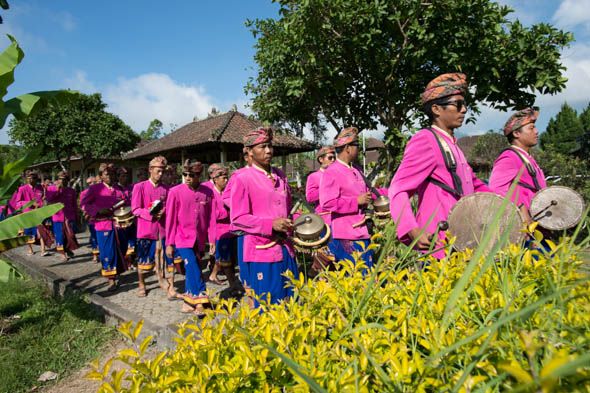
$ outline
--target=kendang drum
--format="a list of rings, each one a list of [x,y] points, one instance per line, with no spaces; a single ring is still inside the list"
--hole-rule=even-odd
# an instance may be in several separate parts
[[[451,210],[448,217],[448,229],[452,236],[457,237],[453,246],[457,251],[463,251],[467,249],[476,249],[481,242],[485,233],[492,225],[497,214],[500,210],[503,203],[507,203],[496,226],[492,228],[493,232],[491,240],[486,247],[486,252],[491,251],[505,234],[507,231],[509,243],[520,243],[525,239],[524,220],[520,211],[515,204],[495,194],[489,193],[474,193],[460,199]]]
[[[294,221],[293,240],[297,249],[302,252],[311,252],[320,248],[321,248],[327,244],[331,234],[330,228],[319,215],[311,213],[307,213],[300,216]]]
[[[536,193],[531,202],[530,211],[531,218],[535,221],[539,222],[539,225],[545,229],[557,231],[571,228],[577,225],[581,220],[585,208],[585,204],[581,195],[571,188],[563,186],[552,186],[541,190]]]
[[[132,225],[135,219],[135,217],[132,213],[130,206],[121,206],[114,210],[113,215],[115,221],[115,225],[120,228],[126,228]]]

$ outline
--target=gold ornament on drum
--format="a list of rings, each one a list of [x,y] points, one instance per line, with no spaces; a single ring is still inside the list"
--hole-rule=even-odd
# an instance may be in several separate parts
[[[115,225],[120,228],[126,228],[130,227],[133,223],[136,217],[132,213],[130,206],[122,206],[115,209],[113,213],[113,217],[115,221]]]

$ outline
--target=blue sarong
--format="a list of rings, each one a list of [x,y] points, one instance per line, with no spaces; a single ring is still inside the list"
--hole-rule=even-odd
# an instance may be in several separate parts
[[[215,254],[215,258],[216,262],[219,262],[222,266],[226,266],[231,265],[231,258],[232,250],[233,238],[229,237],[225,237],[220,239],[216,241]]]
[[[99,256],[102,267],[102,275],[106,277],[113,278],[118,274],[122,273],[125,270],[124,265],[123,257],[125,253],[127,246],[126,244],[120,244],[117,238],[118,234],[115,232],[121,230],[116,229],[108,231],[97,231],[97,239],[99,251]]]
[[[138,239],[136,244],[137,248],[137,268],[144,271],[150,271],[154,268],[155,264],[155,254],[156,252],[157,240],[149,239]]]
[[[177,248],[178,254],[184,263],[186,273],[185,280],[185,291],[183,295],[184,301],[188,304],[192,305],[208,303],[208,299],[206,295],[206,285],[202,278],[197,256],[192,248]]]
[[[346,260],[356,263],[355,259],[352,254],[356,251],[362,254],[360,256],[368,269],[373,268],[373,261],[374,251],[372,250],[362,252],[368,247],[370,243],[369,239],[359,240],[332,239],[328,244],[329,253],[333,255],[336,263]]]
[[[248,277],[246,279],[246,285],[261,299],[266,300],[270,295],[270,303],[275,304],[292,296],[293,292],[292,288],[288,286],[289,280],[283,275],[290,270],[297,279],[298,275],[298,268],[294,257],[290,255],[286,247],[282,245],[283,259],[279,262],[244,262],[247,267]],[[255,308],[259,305],[255,298]]]

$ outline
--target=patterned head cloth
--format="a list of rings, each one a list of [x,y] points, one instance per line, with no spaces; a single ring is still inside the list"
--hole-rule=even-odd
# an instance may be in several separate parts
[[[203,170],[203,166],[201,162],[197,161],[192,162],[188,159],[184,161],[183,167],[183,171],[188,172],[192,172],[196,173],[201,174]]]
[[[26,170],[25,173],[25,177],[34,177],[38,178],[39,176],[39,174],[37,170]]]
[[[57,175],[58,179],[65,179],[70,177],[69,172],[64,170],[65,171],[59,171]]]
[[[318,159],[330,153],[334,153],[335,151],[335,150],[334,146],[325,146],[321,148],[320,148],[318,152],[317,153],[316,158],[318,158]]]
[[[353,143],[358,140],[358,136],[359,132],[356,127],[349,127],[342,130],[337,136],[334,140],[333,146],[336,148],[349,144]]]
[[[210,178],[213,178],[212,174],[216,171],[221,167],[221,165],[214,163],[208,166],[208,174]]]
[[[152,159],[149,164],[149,168],[154,167],[158,167],[165,168],[167,165],[167,161],[165,157],[161,156],[157,156]]]
[[[537,119],[539,115],[539,111],[534,108],[526,108],[515,113],[509,118],[505,125],[503,129],[505,137],[509,135],[523,126],[530,123],[534,123]]]
[[[267,143],[272,141],[273,137],[273,133],[272,128],[266,128],[262,127],[260,128],[251,130],[244,136],[243,141],[245,147],[251,147],[263,143]]]
[[[111,172],[116,172],[116,169],[113,163],[101,163],[98,170],[100,175],[106,171]]]
[[[221,176],[226,176],[228,175],[228,171],[226,167],[216,164],[214,164],[209,167],[209,175],[211,179],[214,179]],[[213,166],[215,166],[213,170],[212,169]]]
[[[127,168],[123,167],[119,167],[117,170],[117,175],[120,176],[124,174],[129,174],[129,170]]]
[[[466,74],[461,73],[447,73],[439,76],[429,82],[421,96],[422,105],[430,101],[449,96],[459,94],[465,94],[468,86]]]

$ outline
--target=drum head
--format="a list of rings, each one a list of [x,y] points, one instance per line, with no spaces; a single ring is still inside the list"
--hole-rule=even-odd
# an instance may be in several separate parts
[[[562,230],[571,228],[577,225],[581,220],[584,210],[584,201],[581,195],[569,187],[561,186],[551,186],[537,192],[531,201],[530,214],[534,221],[538,221],[540,226],[549,230]]]
[[[502,205],[504,198],[492,193],[474,193],[460,199],[451,210],[448,217],[449,231],[451,235],[456,237],[454,248],[460,251],[467,249],[476,249],[488,227],[492,224],[495,215],[499,210]],[[509,231],[509,243],[520,243],[524,238],[524,234],[521,230],[524,222],[519,210],[512,202],[508,202],[505,209],[495,230],[491,241],[486,250],[490,251],[506,231]]]

